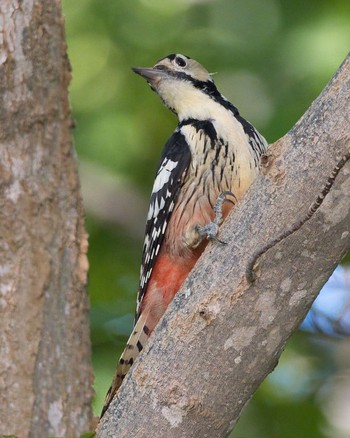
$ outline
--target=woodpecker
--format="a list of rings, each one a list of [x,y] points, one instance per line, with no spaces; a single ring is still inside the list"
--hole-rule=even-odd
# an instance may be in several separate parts
[[[258,174],[260,158],[267,148],[266,140],[217,89],[211,76],[205,68],[195,60],[181,54],[172,54],[157,62],[152,68],[133,68],[134,72],[143,77],[166,105],[178,118],[178,125],[164,148],[154,182],[146,224],[135,322],[135,326],[120,360],[112,385],[107,394],[101,417],[105,412],[138,354],[144,347],[152,331],[202,253],[210,239],[217,240],[218,226],[226,217],[236,201],[242,197]]]

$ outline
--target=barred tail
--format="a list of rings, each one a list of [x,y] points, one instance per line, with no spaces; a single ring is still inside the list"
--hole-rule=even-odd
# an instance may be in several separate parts
[[[112,384],[107,393],[100,418],[103,416],[122,383],[125,376],[139,354],[145,346],[150,335],[150,331],[146,325],[147,319],[147,314],[141,313],[141,314],[136,324],[124,350],[120,358]]]

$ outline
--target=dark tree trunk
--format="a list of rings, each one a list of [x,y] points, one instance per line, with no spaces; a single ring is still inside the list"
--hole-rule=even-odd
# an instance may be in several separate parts
[[[67,56],[60,2],[53,0],[1,0],[0,9],[0,191],[0,434],[15,434],[21,437],[70,436],[89,430],[91,421],[92,375],[90,354],[88,300],[85,288],[88,265],[87,258],[87,243],[75,152],[72,144],[71,121],[67,90],[70,79],[70,69]]]

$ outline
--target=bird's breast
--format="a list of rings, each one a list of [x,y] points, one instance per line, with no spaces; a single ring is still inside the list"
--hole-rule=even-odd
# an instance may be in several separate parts
[[[192,123],[182,127],[182,132],[191,151],[192,159],[168,226],[165,238],[167,242],[167,236],[177,236],[177,240],[172,239],[169,250],[176,257],[190,258],[193,254],[190,249],[185,246],[183,237],[189,229],[197,224],[203,226],[213,220],[214,216],[213,207],[219,195],[225,191],[231,191],[237,199],[241,198],[248,188],[258,172],[248,139],[241,126],[234,118],[230,117],[222,120],[193,121]],[[223,217],[226,217],[232,207],[231,203],[224,203]]]

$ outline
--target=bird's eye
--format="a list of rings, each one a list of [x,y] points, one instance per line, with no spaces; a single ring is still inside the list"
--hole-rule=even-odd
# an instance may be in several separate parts
[[[185,60],[181,57],[177,56],[175,59],[176,64],[181,67],[185,67],[187,65]]]

